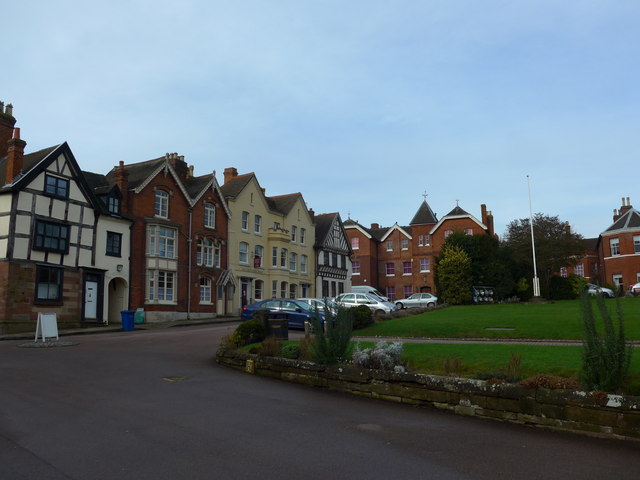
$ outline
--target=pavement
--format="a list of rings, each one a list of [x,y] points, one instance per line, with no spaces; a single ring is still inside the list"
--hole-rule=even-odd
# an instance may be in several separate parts
[[[217,317],[213,318],[186,320],[163,322],[154,322],[138,324],[134,324],[135,330],[153,330],[174,327],[180,327],[198,325],[236,322],[241,320],[240,317]],[[59,329],[58,333],[60,337],[65,336],[89,334],[95,334],[122,331],[122,325],[118,323],[109,325],[93,324],[83,327],[63,329]],[[34,339],[35,335],[35,332],[25,332],[21,333],[0,335],[0,341],[9,340]]]

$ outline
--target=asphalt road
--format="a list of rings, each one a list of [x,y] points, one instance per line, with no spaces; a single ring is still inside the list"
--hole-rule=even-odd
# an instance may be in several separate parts
[[[0,479],[152,480],[173,479],[501,479],[640,479],[640,444],[603,440],[460,416],[427,408],[416,408],[318,390],[242,373],[217,365],[212,358],[220,337],[230,328],[229,324],[64,337],[78,345],[45,349],[17,348],[23,341],[0,341]]]

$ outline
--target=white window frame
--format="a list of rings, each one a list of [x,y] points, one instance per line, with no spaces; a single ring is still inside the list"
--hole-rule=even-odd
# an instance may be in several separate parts
[[[238,259],[239,263],[244,265],[248,265],[249,261],[248,262],[249,254],[249,244],[246,242],[239,242]]]
[[[163,190],[159,189],[155,191],[154,204],[154,216],[162,218],[168,218],[168,213],[169,193]]]
[[[351,246],[352,250],[358,250],[359,248],[359,237],[354,237],[352,238],[351,239]]]
[[[204,204],[204,227],[209,228],[215,229],[216,224],[215,219],[215,205],[208,202]]]
[[[254,218],[254,233],[259,234],[261,234],[261,221],[262,217],[259,215],[255,215]]]
[[[244,231],[248,231],[249,217],[249,212],[245,211],[243,211],[241,217],[241,230]]]
[[[172,271],[158,270],[148,270],[148,280],[147,285],[148,301],[157,302],[175,303],[176,299],[175,291],[176,281],[176,273]]]
[[[147,230],[148,240],[148,256],[172,259],[177,258],[177,244],[176,240],[177,234],[177,230],[173,228],[167,227],[160,225],[149,225]],[[171,235],[167,234],[171,231]]]
[[[200,304],[212,304],[212,282],[211,278],[202,276],[204,277],[200,277]]]
[[[610,246],[611,256],[619,256],[620,254],[620,243],[619,238],[616,237],[609,240]]]

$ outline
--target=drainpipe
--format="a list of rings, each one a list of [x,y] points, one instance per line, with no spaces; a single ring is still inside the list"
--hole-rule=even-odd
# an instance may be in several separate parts
[[[192,271],[192,210],[190,207],[189,212],[189,234],[187,239],[188,245],[189,254],[188,259],[188,281],[187,304],[187,320],[190,320],[191,306],[191,287],[192,277],[191,279]]]

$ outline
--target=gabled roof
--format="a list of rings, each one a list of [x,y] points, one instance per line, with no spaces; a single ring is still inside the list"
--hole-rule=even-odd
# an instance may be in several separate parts
[[[413,239],[412,238],[410,231],[407,231],[406,227],[402,227],[395,223],[394,225],[387,230],[381,238],[380,240],[383,241],[394,231],[398,231],[409,239]]]
[[[236,176],[225,182],[220,188],[225,198],[236,198],[253,178],[257,183],[257,179],[254,172]]]
[[[142,162],[132,164],[124,165],[125,170],[128,174],[127,181],[130,190],[136,190],[152,176],[165,162],[165,157],[158,158]],[[115,183],[115,173],[118,167],[114,167],[106,176],[109,183]]]
[[[293,207],[299,199],[304,203],[302,196],[302,194],[298,192],[299,193],[288,194],[279,196],[267,197],[266,198],[270,208],[285,215],[289,214]]]
[[[435,214],[425,200],[423,201],[410,223],[410,225],[416,225],[433,224],[437,223],[437,219]]]
[[[228,218],[231,218],[231,213],[225,198],[217,181],[214,170],[212,174],[196,177],[191,177],[186,180],[185,188],[190,196],[191,198],[191,205],[195,205],[207,190],[212,189],[216,191],[224,208]]]
[[[464,218],[468,218],[478,224],[482,229],[486,230],[489,228],[472,215],[467,212],[457,205],[453,210],[439,220],[437,224],[430,230],[430,234],[434,234],[437,230],[445,221],[450,220]]]
[[[327,214],[318,214],[314,216],[315,230],[315,237],[316,245],[322,245],[331,229],[336,218],[340,214],[336,213],[329,213]]]
[[[634,208],[630,208],[616,221],[608,228],[602,233],[605,234],[615,233],[632,230],[636,230],[640,229],[640,212]]]
[[[359,231],[368,238],[373,238],[373,236],[369,229],[366,228],[357,222],[351,219],[349,219],[343,223],[345,229],[355,229]]]

